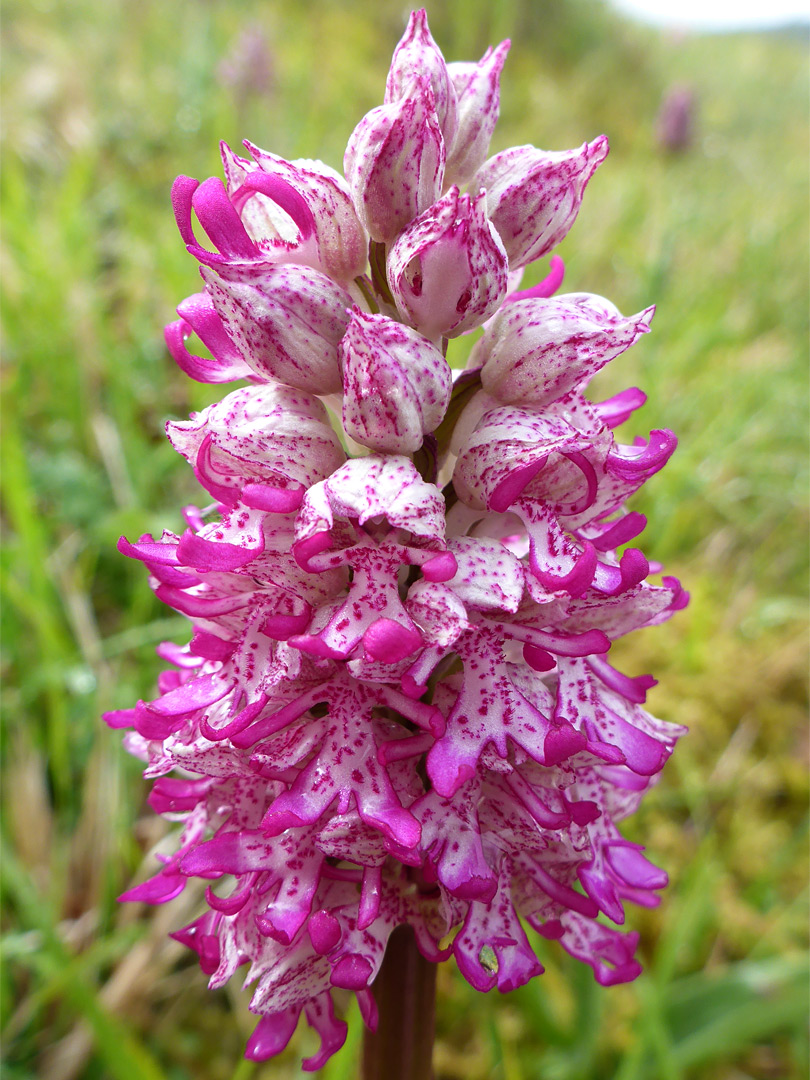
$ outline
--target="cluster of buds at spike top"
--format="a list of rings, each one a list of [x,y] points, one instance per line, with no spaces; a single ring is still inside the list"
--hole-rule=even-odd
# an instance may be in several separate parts
[[[168,663],[156,699],[106,715],[155,781],[150,800],[156,811],[181,824],[176,853],[124,898],[162,904],[196,877],[207,882],[205,911],[174,936],[195,951],[214,988],[245,964],[259,1022],[246,1054],[261,1060],[285,1047],[303,1010],[323,1046],[303,1067],[317,1070],[342,1043],[347,1027],[333,1012],[332,987],[355,991],[366,1024],[375,1026],[374,983],[392,929],[409,924],[424,955],[435,962],[453,955],[463,975],[477,990],[512,989],[540,972],[524,923],[588,964],[602,985],[634,978],[637,936],[607,926],[624,921],[623,901],[652,906],[667,878],[618,830],[660,772],[682,730],[655,719],[643,707],[651,677],[622,675],[605,658],[615,637],[665,620],[687,601],[676,579],[649,582],[649,561],[630,543],[647,524],[625,501],[669,458],[676,441],[668,430],[620,446],[613,432],[645,399],[636,388],[597,403],[584,396],[590,377],[648,330],[653,309],[625,318],[606,300],[583,292],[559,296],[562,262],[535,288],[515,292],[523,265],[551,251],[573,225],[587,182],[608,151],[604,137],[562,154],[522,146],[487,158],[508,41],[474,63],[446,64],[419,10],[394,55],[383,104],[363,118],[350,138],[343,177],[318,161],[286,161],[247,144],[249,159],[223,148],[225,180],[178,178],[172,197],[181,235],[200,265],[205,290],[184,301],[166,335],[171,354],[190,376],[208,383],[247,380],[216,404],[167,430],[214,504],[186,511],[185,532],[119,542],[123,553],[146,564],[157,596],[191,622],[190,644],[159,647]],[[447,338],[482,328],[465,373],[452,372],[445,358]],[[196,357],[187,346],[193,332],[212,354]]]

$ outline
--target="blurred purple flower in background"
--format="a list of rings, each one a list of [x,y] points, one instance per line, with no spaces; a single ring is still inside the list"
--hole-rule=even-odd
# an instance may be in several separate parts
[[[688,150],[694,139],[696,104],[694,93],[690,87],[682,84],[676,84],[669,88],[663,97],[656,121],[656,138],[659,145],[664,150],[675,153]]]
[[[266,97],[272,93],[276,84],[275,63],[273,51],[264,28],[257,24],[250,24],[241,32],[229,51],[217,66],[216,73],[219,84],[232,89],[238,105],[242,107],[248,98],[259,95]]]
[[[451,957],[474,988],[511,990],[542,972],[520,920],[590,966],[603,986],[635,978],[637,934],[606,925],[624,923],[624,901],[653,907],[667,878],[618,830],[662,769],[683,729],[656,719],[642,708],[653,678],[625,676],[606,659],[614,638],[665,620],[688,599],[676,580],[649,581],[650,564],[632,542],[647,524],[625,501],[666,463],[676,444],[666,429],[621,445],[613,433],[646,399],[635,387],[597,403],[585,396],[591,377],[649,330],[653,308],[626,318],[607,300],[587,293],[556,294],[564,272],[558,256],[541,285],[518,292],[524,265],[551,252],[573,226],[588,180],[608,154],[605,136],[563,153],[518,146],[487,159],[507,41],[475,63],[446,64],[419,10],[395,52],[382,104],[361,120],[348,142],[344,178],[319,161],[287,161],[247,144],[247,159],[223,147],[224,180],[177,178],[172,199],[182,238],[200,264],[205,290],[183,301],[166,335],[170,352],[188,375],[207,384],[248,380],[217,403],[166,431],[214,503],[186,510],[185,532],[119,542],[120,551],[145,563],[157,596],[192,622],[191,643],[159,647],[167,663],[155,700],[106,715],[155,782],[149,800],[156,811],[181,825],[176,853],[124,898],[162,904],[180,893],[192,876],[208,881],[206,911],[173,936],[195,951],[212,987],[220,987],[244,964],[259,1021],[246,1053],[261,1060],[284,1049],[303,1011],[323,1043],[303,1067],[317,1070],[344,1042],[347,1024],[335,1016],[331,988],[354,991],[367,1026],[378,1023],[373,988],[392,931],[406,924],[429,962]],[[463,374],[446,364],[447,339],[484,327]],[[195,356],[186,346],[193,332],[212,356]]]

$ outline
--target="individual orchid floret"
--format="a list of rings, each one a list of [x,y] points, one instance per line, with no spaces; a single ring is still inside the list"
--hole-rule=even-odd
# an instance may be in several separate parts
[[[436,114],[445,143],[448,147],[453,144],[458,126],[456,96],[456,91],[448,71],[448,66],[429,29],[425,8],[411,13],[405,33],[395,49],[386,84],[385,105],[399,101],[409,93],[416,76],[427,76],[432,90]]]
[[[263,509],[289,511],[299,505],[305,489],[331,473],[344,461],[345,455],[322,404],[310,394],[273,383],[242,388],[187,420],[167,423],[167,434],[173,446],[192,465],[201,484],[222,503],[231,506],[239,499]]]
[[[548,688],[535,676],[528,692],[525,685],[514,678],[514,667],[503,658],[504,640],[521,640],[548,655],[579,655],[607,650],[610,643],[600,631],[569,637],[532,629],[511,623],[496,625],[481,619],[461,635],[452,648],[464,663],[464,681],[447,717],[447,729],[427,754],[427,770],[433,785],[440,794],[451,797],[475,773],[481,755],[490,744],[499,757],[506,759],[512,745],[519,747],[528,755],[544,765],[555,765],[586,748],[588,739],[561,714],[555,714]],[[431,669],[443,657],[440,650],[426,650],[408,671],[409,682],[402,685],[415,689],[425,684]]]
[[[394,664],[416,653],[423,645],[423,637],[404,606],[398,591],[399,568],[410,563],[408,549],[394,542],[378,542],[358,528],[358,543],[339,551],[302,560],[302,564],[312,571],[348,566],[353,574],[348,594],[320,612],[307,634],[295,635],[289,640],[293,646],[315,657],[344,660],[357,658],[360,647],[365,659],[388,665]]]
[[[470,361],[471,366],[481,368],[481,381],[484,391],[499,402],[541,407],[564,396],[575,388],[588,382],[595,373],[628,348],[648,330],[654,311],[651,307],[630,318],[623,317],[612,303],[599,296],[579,293],[516,302],[504,308],[488,325],[483,338],[477,343]]]
[[[523,985],[544,970],[534,953],[511,900],[512,873],[506,863],[502,868],[495,897],[486,905],[475,903],[470,905],[464,925],[454,940],[453,951],[460,971],[474,988],[484,993],[496,986],[504,993]]]
[[[530,541],[529,568],[544,589],[562,589],[577,597],[593,582],[604,593],[613,594],[633,587],[646,577],[650,566],[640,550],[626,549],[618,561],[610,555],[610,535],[617,527],[615,522],[596,526],[622,507],[623,501],[668,460],[676,445],[671,431],[654,431],[643,446],[616,447],[611,433],[587,404],[571,395],[543,413],[503,406],[487,412],[460,452],[453,475],[454,490],[467,505],[501,513],[511,511],[522,519]],[[624,543],[640,531],[632,528],[614,543]],[[581,532],[584,526],[593,526],[593,533]]]
[[[510,271],[525,266],[552,250],[567,234],[576,219],[587,182],[608,154],[608,138],[601,136],[577,150],[557,152],[547,152],[528,145],[503,151],[486,161],[476,174],[473,185],[487,190],[487,211],[508,252]]]
[[[178,177],[172,189],[172,201],[179,230],[189,250],[203,265],[219,268],[228,266],[234,279],[250,280],[257,268],[280,263],[298,263],[320,269],[344,283],[362,271],[366,263],[365,236],[342,178],[320,162],[289,162],[249,146],[259,164],[238,157],[223,143],[222,154],[227,184],[212,176],[202,183],[185,176]],[[216,250],[209,251],[198,242],[192,224],[192,209]]]
[[[460,194],[454,185],[445,195],[409,225],[393,244],[388,259],[388,282],[399,312],[404,319],[431,340],[457,336],[479,326],[495,313],[505,296],[507,287],[507,256],[499,236],[486,214],[486,195],[482,191],[475,197]]]
[[[405,226],[436,201],[442,191],[445,167],[446,149],[436,111],[433,90],[427,77],[418,75],[401,100],[378,107],[367,114],[353,132],[344,157],[344,168],[358,215],[373,241],[390,244]]]
[[[172,357],[188,376],[203,383],[221,383],[253,377],[254,371],[234,344],[214,306],[210,295],[205,291],[186,298],[176,309],[180,319],[166,326],[164,332],[166,343]],[[212,354],[211,358],[201,357],[189,352],[185,342],[193,332]]]
[[[441,353],[421,334],[383,315],[368,315],[354,307],[348,328],[338,348],[343,370],[343,423],[347,434],[357,442],[375,451],[396,454],[414,453],[421,446],[425,435],[438,427],[448,406],[452,387],[451,371]]]
[[[445,549],[443,516],[434,486],[423,481],[407,458],[390,456],[354,459],[306,493],[296,525],[297,539],[292,552],[302,568],[316,574],[341,566],[349,566],[353,574],[349,594],[321,612],[326,625],[316,619],[308,634],[291,638],[291,644],[309,654],[322,658],[349,659],[362,644],[366,658],[392,665],[415,653],[424,644],[422,635],[405,608],[399,593],[399,570],[404,565],[419,566],[427,581],[443,582],[456,573],[456,559]],[[381,501],[372,481],[388,478],[386,498]],[[339,541],[351,531],[350,543]],[[348,519],[349,531],[340,519]]]
[[[545,481],[542,491],[542,501],[559,513],[581,511],[592,504],[595,497],[596,466],[605,459],[612,445],[612,435],[599,425],[594,432],[576,424],[563,406],[553,412],[523,409],[512,406],[501,406],[486,412],[459,454],[453,477],[454,488],[460,499],[469,506],[504,512],[529,485]]]
[[[229,186],[235,185],[234,195],[242,185],[256,192],[257,197],[246,196],[242,204],[243,219],[259,239],[265,231],[272,235],[272,217],[264,216],[277,205],[284,211],[284,204],[275,201],[273,192],[284,182],[301,198],[311,212],[314,222],[313,238],[316,254],[311,264],[340,283],[349,282],[362,273],[366,266],[368,239],[355,211],[347,184],[342,175],[321,161],[302,159],[287,161],[279,156],[262,150],[246,140],[245,144],[258,168],[232,155],[226,158],[226,148],[222,148]],[[284,261],[305,262],[297,254],[296,246],[291,246]],[[238,174],[240,163],[247,166],[246,175],[239,181]],[[295,245],[295,240],[284,239],[282,232],[282,242]],[[264,200],[265,187],[270,190]],[[271,184],[264,177],[274,178]],[[283,218],[280,223],[283,230],[285,223]]]
[[[424,482],[411,460],[403,456],[369,455],[349,460],[319,485],[310,490],[296,522],[296,533],[299,545],[306,542],[308,550],[324,550],[331,542],[324,539],[338,517],[354,518],[361,527],[384,518],[389,527],[407,530],[424,547],[444,547],[445,518],[443,497],[434,484]]]
[[[457,95],[458,109],[458,128],[455,139],[448,151],[445,183],[463,185],[469,182],[486,159],[491,138],[498,119],[500,102],[500,74],[511,43],[507,39],[494,49],[489,48],[478,63],[455,62],[447,66]]]
[[[344,671],[293,701],[277,712],[257,720],[233,738],[236,746],[249,747],[280,730],[318,704],[327,704],[330,712],[318,722],[310,721],[310,729],[317,734],[307,748],[317,745],[320,749],[296,776],[292,785],[271,803],[261,821],[266,836],[279,836],[288,829],[314,824],[333,803],[337,814],[346,813],[354,802],[363,821],[382,832],[386,839],[410,849],[418,843],[421,831],[418,822],[400,803],[387,772],[378,762],[377,747],[383,735],[391,736],[398,727],[393,721],[373,723],[373,710],[383,707],[391,708],[413,723],[430,730],[434,730],[441,717],[433,707],[412,700],[388,687],[357,682]]]
[[[254,275],[249,282],[229,279],[227,268],[218,273],[203,266],[202,275],[215,309],[240,356],[246,357],[251,375],[261,379],[282,382],[298,390],[323,395],[339,393],[342,383],[337,349],[349,322],[350,296],[329,277],[308,267],[284,265],[269,267]]]

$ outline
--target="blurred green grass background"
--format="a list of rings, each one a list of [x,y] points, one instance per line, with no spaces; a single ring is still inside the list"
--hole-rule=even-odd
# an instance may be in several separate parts
[[[512,37],[494,149],[525,142],[562,150],[606,131],[613,147],[563,248],[567,289],[604,293],[628,314],[656,301],[655,331],[612,365],[599,389],[639,385],[650,395],[633,431],[668,425],[680,435],[677,455],[635,503],[650,517],[645,549],[692,588],[693,604],[669,624],[621,644],[621,660],[631,674],[651,670],[661,678],[650,708],[692,729],[629,831],[672,876],[660,909],[631,913],[647,971],[634,985],[604,990],[547,942],[537,943],[547,974],[508,997],[477,995],[446,964],[440,972],[436,1080],[791,1080],[807,1074],[807,460],[807,33],[679,36],[636,27],[589,0],[452,0],[428,7],[431,26],[448,59],[477,59],[489,43]],[[202,973],[165,934],[193,915],[194,894],[154,911],[114,900],[148,862],[166,827],[145,805],[147,785],[99,714],[149,695],[158,666],[153,647],[166,636],[184,640],[184,623],[154,601],[140,568],[116,553],[117,536],[178,527],[180,506],[197,498],[196,482],[162,437],[163,423],[221,395],[186,379],[166,355],[160,329],[199,280],[172,222],[167,192],[176,173],[219,174],[218,141],[249,139],[287,157],[318,156],[339,168],[347,136],[363,112],[381,101],[389,57],[408,13],[399,2],[225,0],[5,0],[3,71],[3,554],[4,804],[2,1028],[5,1078],[227,1080],[297,1077],[308,1034],[263,1067],[239,1060],[253,1022],[239,989],[208,993]],[[694,144],[683,153],[663,153],[653,134],[662,95],[676,83],[690,86],[696,103]],[[356,1076],[361,1025],[354,1015],[348,1045],[321,1074],[329,1080]]]

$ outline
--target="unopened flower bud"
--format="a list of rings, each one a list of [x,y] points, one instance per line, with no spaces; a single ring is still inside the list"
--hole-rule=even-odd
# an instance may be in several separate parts
[[[350,296],[331,279],[311,268],[291,264],[266,268],[249,283],[229,280],[204,266],[201,271],[215,308],[232,340],[253,371],[260,377],[285,383],[297,389],[319,394],[339,393],[342,384],[336,348],[349,322]]]
[[[608,152],[608,138],[602,136],[576,150],[547,152],[528,145],[509,149],[490,158],[475,175],[474,184],[487,190],[487,213],[504,241],[512,270],[525,265],[548,253],[567,235],[577,215],[587,183]]]
[[[448,67],[440,50],[429,30],[425,8],[411,13],[405,33],[395,49],[387,80],[384,102],[388,104],[399,101],[407,95],[415,77],[421,75],[428,77],[433,93],[436,113],[446,145],[452,145],[458,127],[456,96],[456,91],[450,77]]]
[[[562,397],[577,386],[588,381],[595,373],[628,348],[648,330],[654,311],[653,306],[627,319],[606,298],[586,293],[573,293],[554,297],[519,301],[504,308],[489,324],[482,339],[477,343],[471,361],[476,366],[480,363],[483,390],[500,402],[539,407]]]
[[[441,336],[456,336],[480,325],[495,312],[505,295],[507,286],[507,257],[501,240],[485,214],[485,192],[473,199],[454,186],[402,232],[392,247],[388,263],[389,284],[400,313],[424,335],[434,340]]]
[[[434,430],[442,420],[450,398],[452,380],[449,365],[431,343],[415,331],[382,315],[368,315],[354,308],[349,327],[340,346],[344,383],[343,422],[347,434],[356,441],[376,451],[400,454],[414,453],[421,445],[425,434]]]
[[[423,76],[418,76],[402,100],[373,109],[361,120],[350,138],[344,159],[344,167],[358,214],[372,240],[389,244],[404,227],[437,199],[441,193],[444,175],[446,152],[429,80]]]
[[[465,185],[486,160],[490,142],[499,115],[500,95],[500,74],[511,43],[507,39],[494,49],[490,47],[478,63],[459,62],[447,66],[457,96],[458,108],[458,127],[455,139],[449,146],[445,182]]]

